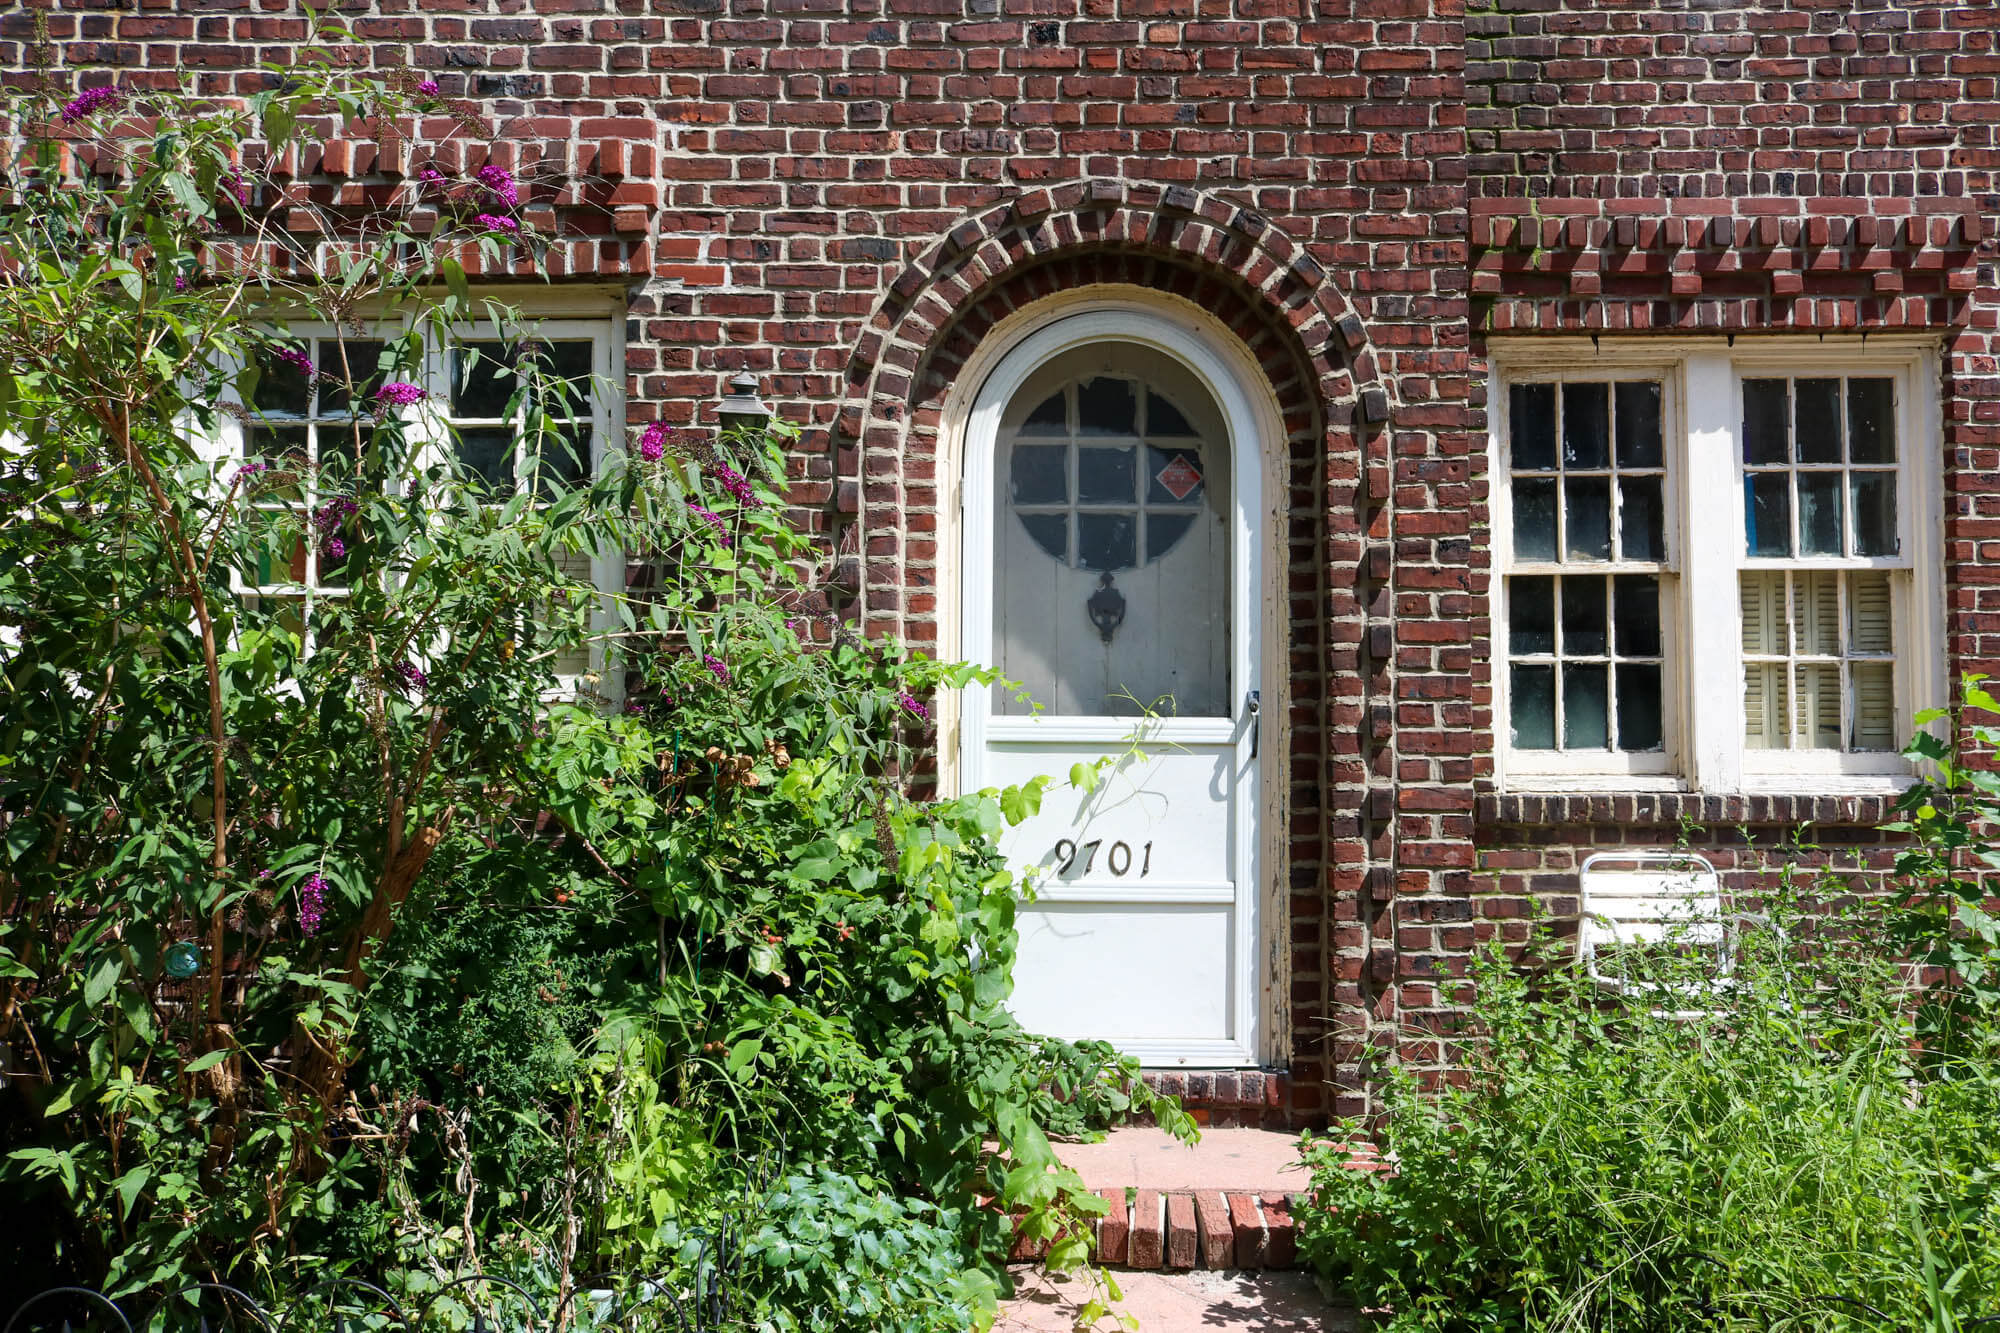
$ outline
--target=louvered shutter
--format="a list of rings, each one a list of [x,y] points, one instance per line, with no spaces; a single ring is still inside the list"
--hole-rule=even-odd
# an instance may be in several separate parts
[[[1786,720],[1789,693],[1784,664],[1746,661],[1744,668],[1744,710],[1746,746],[1760,749],[1783,748],[1786,744]],[[1783,626],[1786,584],[1782,573],[1746,573],[1741,576],[1740,589],[1743,651],[1746,657],[1784,654],[1785,648]]]
[[[1893,662],[1855,662],[1851,669],[1853,698],[1850,746],[1864,750],[1892,750],[1896,748],[1897,720]],[[1887,573],[1868,571],[1849,575],[1849,651],[1854,654],[1888,654],[1894,652],[1892,579]]]

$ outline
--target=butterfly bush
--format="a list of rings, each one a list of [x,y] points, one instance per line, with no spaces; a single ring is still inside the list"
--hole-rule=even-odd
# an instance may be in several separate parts
[[[413,405],[424,400],[427,396],[427,392],[415,384],[399,381],[390,381],[382,385],[376,390],[375,397],[379,404],[398,407]]]
[[[60,112],[63,125],[73,125],[107,108],[119,105],[124,97],[123,91],[114,84],[87,89],[65,104]]]

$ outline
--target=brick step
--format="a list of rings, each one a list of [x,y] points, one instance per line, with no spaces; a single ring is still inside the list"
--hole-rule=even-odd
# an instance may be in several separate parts
[[[1093,1249],[1094,1260],[1105,1267],[1144,1270],[1290,1269],[1298,1266],[1293,1200],[1296,1194],[1243,1192],[1227,1190],[1174,1191],[1136,1190],[1097,1190],[1110,1206],[1108,1213],[1096,1222]],[[1016,1260],[1039,1258],[1039,1248],[1022,1245],[1013,1256]]]

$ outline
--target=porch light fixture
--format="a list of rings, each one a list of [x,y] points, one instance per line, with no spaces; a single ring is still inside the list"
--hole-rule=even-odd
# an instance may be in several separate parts
[[[720,402],[719,415],[722,429],[725,434],[741,430],[757,430],[773,415],[772,409],[759,398],[759,383],[757,377],[746,371],[729,378],[728,385],[729,392]]]

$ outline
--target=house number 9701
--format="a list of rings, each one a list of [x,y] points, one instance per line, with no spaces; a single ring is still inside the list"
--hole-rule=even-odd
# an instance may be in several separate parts
[[[1078,873],[1089,874],[1104,840],[1098,839],[1079,844],[1069,839],[1061,839],[1055,844],[1054,857],[1062,863],[1056,869],[1057,875],[1068,875],[1076,870],[1079,853],[1084,857]],[[1107,869],[1114,877],[1124,877],[1131,871],[1134,853],[1130,845],[1122,840],[1110,844],[1106,854]],[[1138,875],[1143,878],[1150,873],[1150,862],[1153,843],[1149,840],[1142,848]]]

